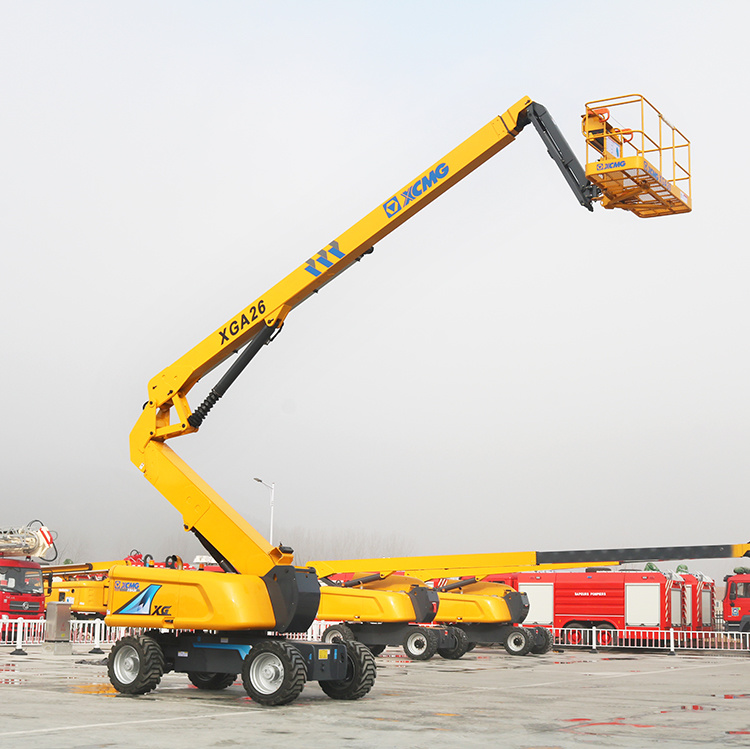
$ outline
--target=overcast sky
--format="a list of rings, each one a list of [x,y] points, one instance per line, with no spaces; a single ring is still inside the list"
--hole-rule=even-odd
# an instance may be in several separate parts
[[[647,97],[693,141],[693,214],[646,220],[600,207],[591,215],[577,204],[533,129],[378,245],[374,252],[292,313],[278,339],[258,356],[196,434],[171,442],[176,451],[265,535],[269,524],[269,492],[252,477],[276,484],[275,540],[298,548],[298,561],[342,555],[426,554],[748,542],[750,313],[746,194],[750,6],[745,2],[631,2],[627,6],[586,2],[10,2],[0,1],[0,159],[2,471],[2,526],[40,519],[56,531],[64,557],[118,559],[134,548],[159,556],[200,552],[175,511],[129,461],[128,435],[142,408],[148,380],[496,115],[526,95],[546,105],[582,159],[580,116],[588,100],[636,92]],[[217,370],[193,388],[190,404],[197,406],[221,374]],[[696,566],[721,575],[734,564]]]

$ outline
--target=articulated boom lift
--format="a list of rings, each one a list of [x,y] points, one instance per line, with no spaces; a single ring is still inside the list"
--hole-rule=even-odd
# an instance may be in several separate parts
[[[296,699],[306,679],[318,679],[329,696],[353,700],[368,692],[374,680],[374,666],[369,651],[358,643],[331,645],[291,643],[264,633],[305,632],[321,608],[359,620],[365,607],[380,621],[413,621],[415,606],[401,606],[407,591],[322,589],[313,569],[294,567],[292,548],[271,545],[166,444],[170,439],[197,431],[213,407],[260,349],[275,337],[294,308],[372,250],[379,241],[513,141],[525,126],[533,123],[581,204],[591,211],[608,186],[594,186],[544,107],[525,96],[369,213],[149,382],[148,399],[130,437],[131,460],[182,515],[184,529],[194,534],[228,574],[119,565],[109,569],[108,625],[153,628],[147,636],[123,639],[111,652],[109,667],[111,682],[122,692],[143,693],[155,688],[165,668],[186,672],[197,686],[222,689],[241,670],[247,693],[263,704],[282,704]],[[238,352],[237,358],[197,408],[191,410],[186,396],[200,379]]]

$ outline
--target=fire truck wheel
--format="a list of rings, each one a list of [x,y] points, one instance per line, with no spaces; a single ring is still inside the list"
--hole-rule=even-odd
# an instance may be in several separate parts
[[[347,653],[347,672],[345,678],[341,680],[321,680],[319,684],[324,693],[333,699],[342,700],[356,700],[366,695],[373,686],[376,675],[376,669],[374,657],[369,648],[358,641],[347,641],[346,645]]]
[[[377,656],[381,654],[385,649],[387,645],[380,644],[376,644],[378,645],[372,644],[367,646],[373,656]]]
[[[153,690],[159,683],[164,672],[164,658],[161,648],[154,639],[144,636],[127,636],[120,639],[113,647],[108,658],[107,667],[110,680],[115,689],[122,693],[136,695],[144,694]]]
[[[243,686],[250,697],[259,704],[267,706],[275,706],[288,704],[294,701],[302,691],[305,683],[306,671],[304,661],[299,651],[288,642],[276,640],[267,640],[255,644],[243,661],[242,672]]]
[[[511,632],[507,637],[504,646],[507,652],[512,655],[520,656],[528,654],[534,642],[533,634],[528,630],[522,627],[514,627]]]
[[[552,633],[547,628],[539,626],[533,627],[534,643],[530,651],[533,654],[544,654],[550,651],[553,646],[553,640]]]
[[[237,674],[225,673],[188,672],[187,675],[190,682],[199,689],[206,690],[220,690],[225,689],[233,684],[237,678]]]
[[[467,634],[460,627],[452,626],[448,628],[449,633],[455,638],[455,646],[444,648],[438,648],[438,654],[445,659],[459,659],[465,655],[468,650],[469,643]]]
[[[403,643],[403,649],[406,655],[413,660],[428,660],[434,656],[437,651],[438,643],[438,637],[436,633],[429,628],[423,627],[413,627],[405,637]]]
[[[347,642],[355,640],[355,638],[352,630],[347,624],[338,624],[327,627],[322,634],[321,640],[328,643],[335,642]]]
[[[615,647],[619,644],[617,632],[611,624],[607,623],[603,623],[597,626],[597,644],[606,647]]]
[[[563,643],[567,645],[581,645],[585,644],[585,634],[583,630],[583,624],[578,622],[570,622],[563,627]]]

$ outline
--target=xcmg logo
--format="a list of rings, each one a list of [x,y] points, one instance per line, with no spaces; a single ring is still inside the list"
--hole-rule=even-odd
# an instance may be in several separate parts
[[[449,172],[449,166],[445,163],[441,163],[426,175],[418,179],[406,190],[401,193],[402,202],[397,195],[391,198],[382,205],[388,217],[392,217],[411,202],[422,195],[433,186],[446,176]]]
[[[116,580],[114,586],[115,590],[121,591],[132,592],[138,592],[140,589],[140,584],[137,582],[128,582],[124,581]]]
[[[624,167],[626,163],[624,159],[619,161],[605,163],[601,162],[597,163],[597,167],[596,167],[598,171],[607,170],[615,168],[619,168]]]

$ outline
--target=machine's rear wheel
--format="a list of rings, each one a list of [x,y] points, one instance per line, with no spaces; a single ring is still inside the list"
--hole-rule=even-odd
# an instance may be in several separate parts
[[[334,642],[347,642],[355,640],[355,638],[352,630],[347,624],[337,624],[329,626],[325,629],[321,637],[321,641],[329,643]]]
[[[319,682],[321,688],[331,699],[346,700],[357,700],[367,694],[373,686],[376,675],[376,669],[374,657],[369,648],[358,641],[347,641],[346,645],[347,653],[347,672],[345,678],[341,680],[324,680]]]
[[[120,639],[113,647],[108,658],[107,667],[110,680],[115,689],[122,693],[136,695],[144,694],[153,690],[159,683],[164,672],[164,658],[161,648],[155,640],[146,636],[127,636]]]
[[[469,642],[468,637],[464,630],[459,627],[453,626],[447,628],[449,633],[453,636],[456,642],[455,646],[444,648],[438,648],[437,652],[442,657],[446,659],[459,659],[468,652]]]
[[[534,642],[533,636],[530,631],[522,627],[514,627],[511,632],[507,637],[504,646],[507,652],[512,655],[520,656],[528,654]]]
[[[258,704],[269,706],[284,705],[293,702],[303,690],[306,677],[306,671],[304,661],[298,650],[285,641],[269,640],[254,645],[243,661],[242,679],[246,692]]]
[[[428,660],[434,656],[437,651],[438,643],[438,636],[432,629],[425,627],[415,627],[408,632],[403,641],[403,648],[406,655],[413,660]]]
[[[220,690],[225,689],[233,684],[237,678],[237,674],[223,673],[190,672],[186,673],[191,683],[198,688],[204,690]]]
[[[536,626],[533,629],[534,639],[534,643],[531,648],[530,652],[533,654],[544,654],[550,651],[553,646],[553,637],[551,632],[546,627]]]

